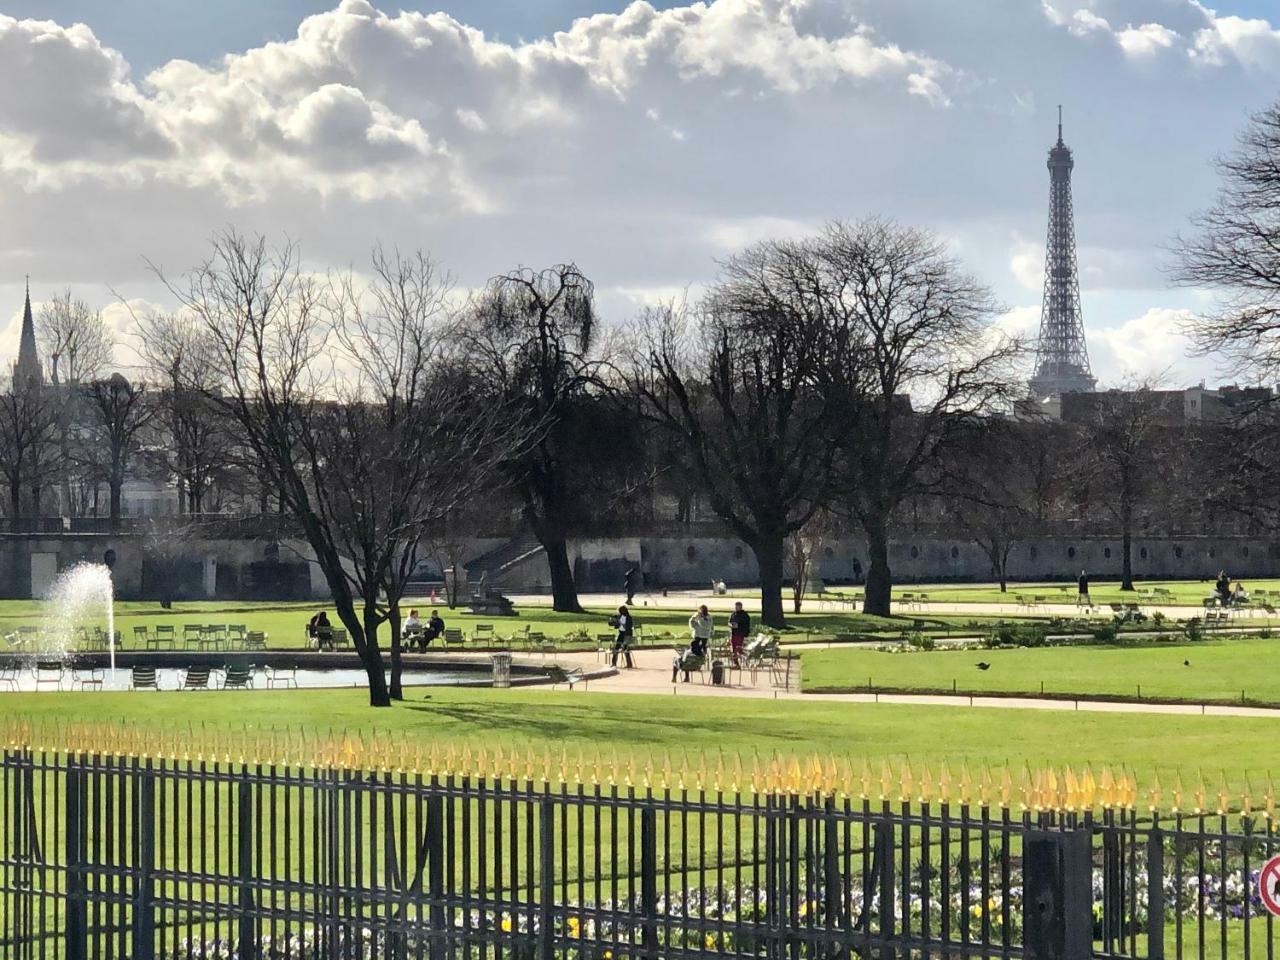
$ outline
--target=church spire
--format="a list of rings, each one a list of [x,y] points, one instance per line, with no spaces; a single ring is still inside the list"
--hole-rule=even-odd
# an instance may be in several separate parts
[[[15,379],[21,382],[38,384],[42,382],[42,375],[35,337],[28,275],[26,286],[26,292],[18,358],[15,370]]]

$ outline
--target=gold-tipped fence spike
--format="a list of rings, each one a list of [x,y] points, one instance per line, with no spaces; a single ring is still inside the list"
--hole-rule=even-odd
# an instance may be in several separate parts
[[[1226,780],[1225,771],[1220,774],[1220,782],[1217,797],[1217,807],[1216,811],[1219,815],[1223,815],[1227,812],[1229,805],[1229,793]]]
[[[1158,773],[1157,771],[1153,776],[1148,791],[1148,810],[1153,813],[1157,812],[1161,809],[1162,791]]]
[[[882,762],[881,778],[879,786],[880,788],[879,799],[886,800],[890,798],[894,779],[887,759]]]
[[[898,799],[903,802],[911,802],[914,791],[914,782],[909,761],[903,761],[900,767],[898,780],[899,784]]]
[[[1207,791],[1202,772],[1199,772],[1197,785],[1193,792],[1194,804],[1194,813],[1198,815],[1205,812],[1207,804]]]

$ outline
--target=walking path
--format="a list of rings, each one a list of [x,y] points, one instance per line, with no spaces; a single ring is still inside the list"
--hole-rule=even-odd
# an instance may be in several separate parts
[[[739,685],[715,686],[697,681],[671,683],[672,651],[660,649],[633,650],[635,669],[620,668],[615,675],[591,680],[588,687],[592,692],[829,702],[855,704],[897,704],[1006,709],[1033,709],[1103,713],[1127,713],[1280,718],[1280,709],[1241,706],[1144,703],[1121,701],[1044,699],[1033,697],[1013,697],[859,693],[843,694],[809,694],[773,688],[766,671],[760,671],[757,685],[751,686],[749,674],[743,672]],[[586,673],[606,666],[595,652],[557,654],[557,662],[582,668]],[[788,649],[814,647],[825,648],[825,644],[788,644]],[[550,689],[534,686],[523,689]]]
[[[1113,613],[1109,605],[1103,604],[1084,609],[1074,602],[1044,603],[1033,607],[1021,606],[1012,600],[1007,603],[973,602],[947,602],[905,603],[895,599],[894,614],[901,617],[922,616],[933,614],[985,616],[1051,616],[1072,617],[1089,616],[1110,619]],[[642,618],[644,609],[692,611],[704,603],[713,611],[729,611],[740,600],[749,611],[758,612],[761,604],[758,597],[713,596],[704,591],[673,591],[665,593],[641,593],[636,595],[633,609]],[[1134,600],[1148,617],[1159,611],[1167,620],[1183,620],[1205,615],[1203,608],[1184,605],[1156,605],[1145,602],[1139,597]],[[847,601],[806,599],[804,609],[806,613],[847,613],[860,611],[860,606],[853,609]],[[625,595],[618,593],[580,594],[581,605],[590,608],[613,609],[625,601]],[[510,596],[516,606],[547,607],[551,600],[546,594],[519,594]],[[1242,616],[1267,618],[1265,610],[1241,610]]]

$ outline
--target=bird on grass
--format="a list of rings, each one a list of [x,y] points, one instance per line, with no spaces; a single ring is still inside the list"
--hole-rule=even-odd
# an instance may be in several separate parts
[[[1191,665],[1189,660],[1185,659],[1184,660],[1183,665],[1188,667]]]
[[[978,662],[976,665],[978,669],[985,671],[991,668],[991,664],[987,662]]]

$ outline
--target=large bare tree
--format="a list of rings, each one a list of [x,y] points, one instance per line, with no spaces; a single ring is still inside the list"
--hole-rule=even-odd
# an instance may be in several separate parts
[[[1216,161],[1223,184],[1213,205],[1193,219],[1194,233],[1178,238],[1176,246],[1179,262],[1174,274],[1182,283],[1215,291],[1220,295],[1215,309],[1195,316],[1186,326],[1201,350],[1227,359],[1236,370],[1264,382],[1280,381],[1280,102],[1254,115],[1239,137],[1237,149]]]
[[[484,417],[458,418],[455,409],[461,395],[443,347],[441,280],[429,258],[375,255],[373,284],[366,287],[347,275],[324,278],[302,271],[298,249],[289,243],[272,250],[264,240],[229,231],[214,238],[212,256],[170,289],[201,325],[212,346],[219,387],[204,393],[234,425],[238,441],[251,451],[265,482],[278,493],[283,512],[299,525],[328,584],[339,619],[349,633],[368,677],[370,704],[382,707],[392,702],[377,632],[400,598],[395,587],[411,573],[417,546],[427,526],[485,481],[485,467],[497,459],[486,454],[474,426]]]
[[[632,389],[646,400],[649,415],[679,439],[687,463],[705,491],[710,507],[755,554],[760,578],[763,623],[777,627],[786,625],[782,595],[786,539],[804,526],[825,499],[834,443],[826,424],[831,411],[826,395],[813,389],[828,347],[823,302],[812,294],[813,256],[805,243],[767,242],[754,246],[725,262],[719,282],[692,313],[672,306],[649,311],[642,319],[631,379]]]
[[[961,268],[940,240],[930,232],[875,219],[854,224],[832,223],[812,244],[815,272],[830,331],[819,389],[830,396],[835,415],[828,421],[839,449],[835,464],[838,504],[865,531],[869,555],[864,612],[881,616],[890,615],[892,580],[887,551],[895,512],[910,498],[933,491],[941,480],[940,457],[963,435],[976,414],[1007,404],[1015,387],[1016,362],[1023,347],[993,328],[996,305],[988,288]]]
[[[465,335],[469,353],[486,389],[491,391],[499,404],[517,414],[523,423],[539,425],[535,442],[514,448],[504,467],[521,499],[524,519],[544,549],[550,573],[553,608],[560,612],[582,612],[567,545],[592,518],[602,491],[621,466],[616,459],[624,436],[611,436],[609,395],[602,374],[603,364],[595,353],[597,330],[593,284],[575,265],[569,262],[539,271],[522,268],[492,279],[473,307]]]

